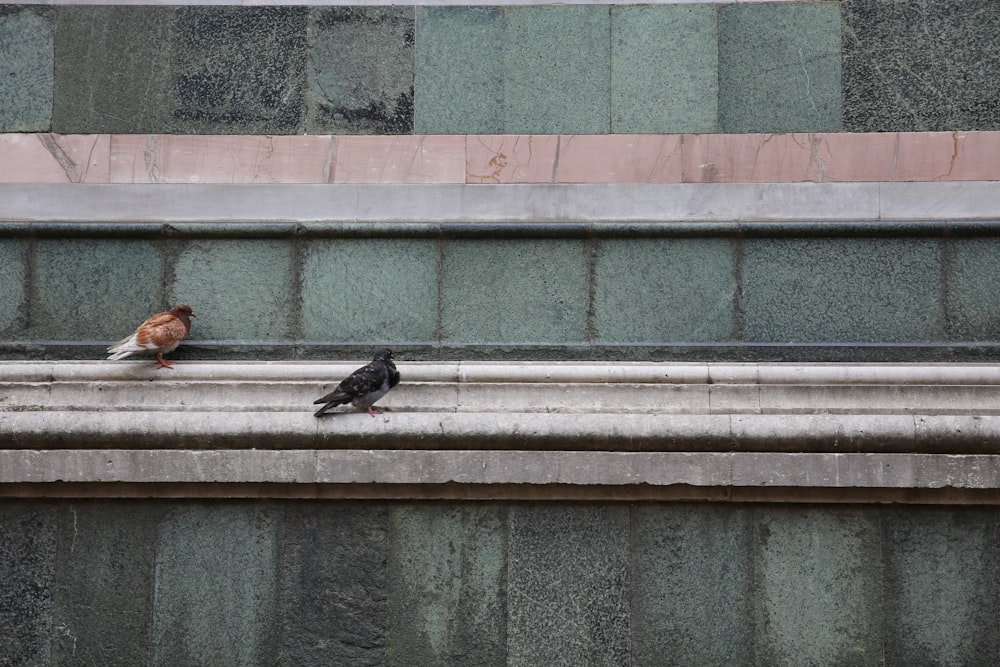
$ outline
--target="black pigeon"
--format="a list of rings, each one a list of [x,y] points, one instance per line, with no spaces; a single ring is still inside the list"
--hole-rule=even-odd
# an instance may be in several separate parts
[[[314,415],[319,418],[329,409],[349,402],[356,408],[365,410],[373,417],[382,412],[372,408],[373,404],[400,382],[400,375],[393,362],[391,349],[383,348],[375,353],[372,362],[354,371],[338,385],[334,391],[314,401],[314,404],[326,403]]]

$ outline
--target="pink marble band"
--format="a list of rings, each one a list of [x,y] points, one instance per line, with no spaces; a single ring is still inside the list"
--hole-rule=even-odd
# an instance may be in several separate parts
[[[1000,181],[1000,132],[889,133],[602,135],[243,136],[0,134],[0,183],[441,183],[476,184],[533,183],[726,183]]]

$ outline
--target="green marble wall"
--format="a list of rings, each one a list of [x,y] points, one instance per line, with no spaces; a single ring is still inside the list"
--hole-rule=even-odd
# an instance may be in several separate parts
[[[102,359],[106,345],[125,337],[148,315],[183,301],[197,312],[189,337],[172,359],[306,359],[368,356],[374,346],[391,345],[401,359],[510,359],[887,361],[1000,359],[999,323],[994,315],[1000,262],[996,223],[902,226],[888,230],[881,223],[811,223],[807,236],[797,223],[688,226],[564,223],[544,234],[524,224],[397,227],[362,238],[331,228],[306,232],[292,222],[249,225],[174,222],[169,228],[153,224],[49,227],[0,224],[0,340],[0,358]]]
[[[477,134],[522,133],[547,134],[993,130],[1000,128],[998,94],[1000,7],[994,0],[843,0],[836,2],[653,5],[576,5],[408,7],[200,6],[53,6],[0,5],[0,132],[259,134]]]
[[[516,665],[562,664],[713,665],[837,664],[841,665],[992,664],[1000,648],[1000,588],[995,573],[1000,564],[1000,516],[995,508],[867,507],[680,504],[495,503],[108,501],[6,501],[0,507],[0,654],[8,663],[29,666],[73,664]]]

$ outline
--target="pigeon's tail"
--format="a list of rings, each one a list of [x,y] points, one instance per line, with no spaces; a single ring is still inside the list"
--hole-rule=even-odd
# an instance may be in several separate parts
[[[334,407],[347,403],[351,401],[351,396],[342,391],[339,388],[315,400],[313,404],[325,404],[319,410],[314,413],[314,416],[319,417],[323,415],[328,410]]]
[[[314,414],[315,417],[319,417],[324,415],[326,411],[332,408],[343,404],[347,402],[343,400],[332,400],[327,402],[318,410]],[[324,401],[326,399],[319,399],[313,403],[319,403]]]
[[[131,336],[109,347],[106,351],[111,355],[107,358],[110,360],[116,360],[121,359],[136,353],[146,351],[146,349],[138,345],[134,342]]]

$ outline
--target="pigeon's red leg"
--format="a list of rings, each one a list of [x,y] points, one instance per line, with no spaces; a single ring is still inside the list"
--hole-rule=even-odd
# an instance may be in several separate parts
[[[161,367],[169,369],[173,369],[173,366],[165,361],[162,357],[160,353],[155,354],[155,358],[157,362]]]
[[[373,417],[374,417],[379,414],[383,413],[379,410],[374,409],[373,407],[369,406],[367,409],[368,414],[369,414]]]

